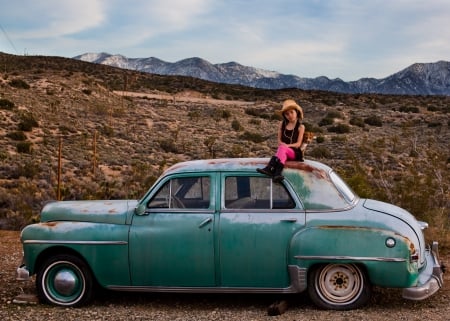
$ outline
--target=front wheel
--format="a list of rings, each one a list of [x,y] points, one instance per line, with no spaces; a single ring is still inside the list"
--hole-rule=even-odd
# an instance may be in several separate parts
[[[308,292],[311,299],[316,305],[324,309],[343,310],[355,309],[361,307],[367,303],[371,295],[371,287],[363,270],[355,264],[328,264],[314,267],[308,277]]]
[[[40,266],[37,272],[36,283],[37,292],[40,300],[46,303],[60,306],[71,307],[79,306],[88,302],[92,295],[93,287],[93,278],[89,268],[80,258],[70,255],[61,254],[49,258]]]

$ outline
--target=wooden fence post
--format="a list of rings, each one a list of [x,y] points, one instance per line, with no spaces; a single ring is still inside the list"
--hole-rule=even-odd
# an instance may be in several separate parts
[[[94,177],[95,175],[97,164],[97,157],[96,144],[97,136],[97,132],[95,129],[94,133],[93,142],[93,169],[92,171]]]
[[[60,201],[61,199],[61,182],[62,164],[62,139],[60,136],[59,141],[58,158],[58,162],[57,181],[57,200]]]

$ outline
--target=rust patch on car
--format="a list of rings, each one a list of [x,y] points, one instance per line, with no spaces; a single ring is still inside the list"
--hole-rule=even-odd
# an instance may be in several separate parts
[[[317,178],[322,179],[328,179],[328,177],[327,172],[321,169],[319,169],[304,162],[291,161],[287,161],[285,165],[286,168],[295,169],[307,172],[313,173]]]
[[[399,238],[403,239],[409,248],[409,249],[413,254],[415,251],[415,246],[413,242],[407,237],[397,232],[384,229],[380,228],[364,227],[359,226],[337,225],[321,225],[323,226],[318,226],[319,229],[336,229],[357,230],[365,230],[376,231],[384,234],[393,235]]]
[[[46,226],[51,228],[57,226],[58,224],[58,222],[45,222],[41,223],[43,226]]]

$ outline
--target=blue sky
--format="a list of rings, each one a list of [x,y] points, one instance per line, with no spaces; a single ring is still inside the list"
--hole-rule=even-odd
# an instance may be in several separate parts
[[[13,54],[44,55],[70,57],[89,52],[120,54],[132,58],[156,57],[165,61],[173,62],[192,57],[200,57],[214,64],[234,61],[244,65],[305,77],[325,76],[350,81],[365,77],[384,78],[416,62],[435,62],[441,60],[450,61],[450,0],[212,0],[0,0],[0,51]]]

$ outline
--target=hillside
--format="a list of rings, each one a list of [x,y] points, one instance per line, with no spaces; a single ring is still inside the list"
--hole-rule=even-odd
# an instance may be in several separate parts
[[[234,85],[224,85],[183,76],[160,76],[58,57],[5,55],[0,53],[0,228],[17,229],[37,218],[41,206],[46,202],[57,198],[58,164],[58,150],[61,145],[61,199],[78,199],[139,198],[167,166],[183,160],[204,158],[270,156],[276,148],[275,134],[279,118],[278,111],[284,98],[293,98],[304,107],[306,128],[315,133],[316,139],[308,148],[307,157],[321,161],[335,168],[361,196],[385,200],[406,208],[419,218],[429,221],[432,233],[441,239],[446,237],[449,226],[450,136],[449,125],[450,97],[436,96],[403,96],[342,94],[294,89],[266,90]]]
[[[242,65],[236,62],[213,64],[203,59],[196,57],[184,59],[173,63],[152,57],[148,58],[131,58],[120,55],[113,55],[105,53],[86,53],[73,58],[79,60],[150,73],[154,74],[190,76],[219,83],[236,84],[259,88],[270,89],[297,88],[307,90],[321,90],[344,93],[370,93],[404,95],[450,95],[450,61],[440,61],[433,63],[416,63],[385,78],[380,79],[370,78],[364,78],[354,81],[346,82],[339,78],[331,79],[325,76],[321,76],[314,78],[306,78],[288,74],[282,74],[275,72]]]

